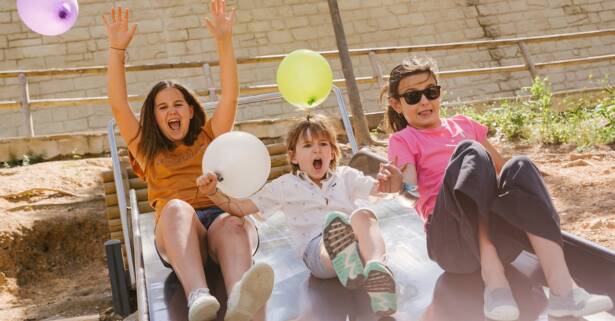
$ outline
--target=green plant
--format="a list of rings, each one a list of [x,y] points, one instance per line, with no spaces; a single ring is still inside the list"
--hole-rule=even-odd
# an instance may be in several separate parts
[[[14,155],[10,155],[10,159],[6,162],[2,162],[2,166],[0,167],[6,168],[10,168],[20,166],[26,166],[42,162],[43,160],[43,155],[36,155],[24,154],[21,159],[17,159]]]
[[[510,141],[526,140],[534,143],[550,145],[568,143],[576,145],[580,149],[586,149],[597,144],[615,144],[615,91],[611,85],[607,84],[607,89],[597,94],[589,94],[574,98],[554,99],[550,84],[547,78],[536,78],[531,86],[523,89],[530,94],[530,100],[516,99],[489,106],[484,112],[480,112],[472,106],[463,106],[443,109],[442,116],[446,117],[456,113],[460,113],[468,116],[487,126],[491,134],[497,134]]]

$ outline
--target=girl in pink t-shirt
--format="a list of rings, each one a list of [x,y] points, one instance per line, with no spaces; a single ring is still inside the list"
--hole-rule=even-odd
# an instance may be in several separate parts
[[[504,265],[513,261],[524,248],[532,247],[540,261],[550,289],[548,314],[555,317],[587,315],[612,309],[612,302],[608,296],[592,295],[577,286],[570,275],[563,253],[559,218],[537,168],[527,157],[514,157],[506,162],[488,140],[486,127],[462,114],[444,119],[439,117],[441,89],[438,82],[436,65],[432,60],[424,58],[410,58],[391,71],[388,85],[381,92],[388,100],[387,115],[389,126],[394,131],[389,140],[389,159],[403,170],[405,189],[412,191],[417,185],[419,196],[415,209],[426,222],[428,256],[449,273],[470,273],[480,270],[485,285],[484,298],[484,315],[493,320],[517,320],[519,311],[504,272]]]

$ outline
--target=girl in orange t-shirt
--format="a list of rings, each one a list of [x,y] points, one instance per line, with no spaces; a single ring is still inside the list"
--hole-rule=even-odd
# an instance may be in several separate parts
[[[137,173],[147,181],[149,202],[156,210],[155,244],[163,263],[174,270],[183,286],[188,303],[188,316],[190,321],[210,320],[215,318],[220,304],[208,291],[203,265],[208,255],[221,267],[226,289],[230,289],[226,319],[237,320],[264,320],[264,307],[271,293],[273,285],[273,271],[268,265],[261,263],[252,265],[252,255],[258,239],[254,225],[250,222],[228,215],[214,205],[208,197],[198,192],[195,180],[202,174],[201,161],[205,149],[214,138],[232,129],[236,115],[238,92],[237,67],[232,44],[232,29],[235,18],[235,11],[228,13],[225,9],[224,0],[212,0],[210,6],[213,18],[204,20],[210,33],[216,40],[220,62],[222,95],[213,115],[209,120],[195,94],[190,90],[174,81],[161,81],[152,88],[142,106],[140,120],[135,117],[128,103],[124,63],[126,50],[136,30],[136,25],[129,26],[129,9],[112,8],[109,16],[103,16],[109,40],[109,55],[107,79],[109,101],[121,135],[127,143],[131,158],[131,162]]]

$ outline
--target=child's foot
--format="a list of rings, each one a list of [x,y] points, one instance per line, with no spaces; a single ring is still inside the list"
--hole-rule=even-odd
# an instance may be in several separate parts
[[[501,321],[508,321],[517,320],[519,317],[519,310],[510,288],[497,288],[493,290],[484,289],[484,315],[489,319]]]
[[[612,300],[608,296],[591,294],[581,288],[573,288],[566,296],[558,296],[553,294],[549,294],[548,315],[555,317],[560,317],[569,316],[580,317],[593,314],[604,311],[607,311],[613,308]]]
[[[370,299],[372,311],[379,316],[387,316],[396,312],[397,308],[397,303],[395,282],[391,271],[382,263],[378,261],[370,261],[365,268],[364,274],[366,277],[365,283],[363,285]]]
[[[220,305],[216,298],[209,293],[209,289],[205,288],[200,288],[190,293],[188,300],[188,306],[189,310],[188,317],[189,321],[207,321],[215,319],[220,306]]]
[[[224,321],[247,321],[251,319],[255,313],[264,306],[271,295],[274,281],[274,273],[271,267],[265,263],[257,263],[250,268],[234,286],[228,298],[228,306]]]
[[[337,212],[332,212],[326,217],[323,230],[323,241],[325,248],[331,259],[333,267],[341,284],[346,288],[353,289],[360,287],[364,280],[363,267],[354,233],[345,215]]]

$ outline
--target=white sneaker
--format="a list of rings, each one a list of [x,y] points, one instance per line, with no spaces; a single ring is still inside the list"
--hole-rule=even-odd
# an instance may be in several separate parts
[[[274,273],[272,268],[266,263],[257,263],[250,268],[234,286],[228,298],[228,307],[224,321],[249,321],[255,313],[265,306],[267,301],[271,295],[274,281]]]
[[[188,317],[189,321],[205,321],[214,320],[220,307],[220,305],[216,298],[209,293],[209,289],[205,288],[200,288],[190,293],[188,300],[188,306],[189,310]]]
[[[589,315],[604,311],[607,311],[613,308],[613,302],[608,296],[602,295],[591,294],[581,288],[574,288],[566,295],[562,296],[558,296],[554,294],[549,294],[548,315],[555,317],[562,317],[569,316],[580,317]]]

